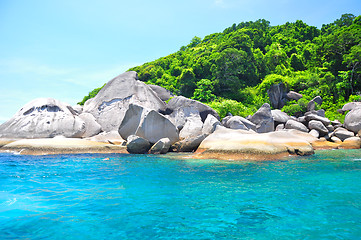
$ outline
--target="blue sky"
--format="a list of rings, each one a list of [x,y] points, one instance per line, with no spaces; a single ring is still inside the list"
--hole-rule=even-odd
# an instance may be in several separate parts
[[[194,36],[202,37],[215,32],[220,32],[234,23],[245,21],[253,21],[263,18],[275,25],[302,20],[308,24],[321,28],[322,24],[330,23],[337,19],[344,13],[361,14],[361,0],[345,0],[341,1],[329,0],[312,1],[268,0],[157,0],[150,1],[142,0],[103,0],[99,1],[83,0],[0,0],[0,123],[5,121],[30,100],[40,97],[52,97],[73,105],[90,91],[130,68],[175,52],[183,45],[187,45]]]

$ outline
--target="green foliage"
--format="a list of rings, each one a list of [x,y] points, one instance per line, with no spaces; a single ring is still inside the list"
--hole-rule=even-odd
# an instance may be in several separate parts
[[[240,102],[234,101],[236,100],[224,99],[220,99],[211,102],[207,104],[217,112],[221,118],[225,117],[227,113],[232,113],[230,114],[245,117],[252,114],[258,110],[255,108],[251,108],[247,107]]]
[[[326,115],[333,119],[343,119],[336,110],[345,102],[354,100],[361,91],[361,16],[355,16],[351,14],[345,14],[332,23],[325,25],[320,29],[308,25],[301,20],[277,26],[270,26],[270,22],[263,19],[235,24],[221,32],[208,35],[203,38],[194,37],[188,45],[181,47],[179,51],[169,55],[130,69],[138,72],[139,79],[144,82],[161,86],[175,93],[201,101],[208,102],[223,115],[229,111],[237,115],[247,115],[259,107],[264,103],[269,102],[267,91],[273,84],[284,83],[288,89],[302,94],[303,98],[297,102],[288,102],[283,110],[292,115],[298,112],[304,112],[308,101],[318,95],[324,99],[322,106],[326,111]],[[97,88],[88,94],[80,104],[84,104],[86,100],[95,96],[101,88]]]
[[[198,100],[204,102],[209,102],[216,98],[215,97],[214,93],[213,95],[214,89],[213,83],[211,80],[205,79],[203,79],[198,82],[197,83],[197,87],[194,92],[193,97],[193,99]]]
[[[308,101],[304,98],[302,98],[297,101],[297,102],[294,100],[287,103],[282,109],[282,111],[286,112],[288,115],[293,116],[297,115],[299,113],[305,113],[307,109],[307,107]]]
[[[82,101],[77,103],[77,104],[81,105],[85,105],[84,104],[87,100],[92,98],[96,96],[101,89],[105,86],[105,83],[102,87],[98,88],[95,89],[90,92],[89,93],[88,95],[84,97]]]

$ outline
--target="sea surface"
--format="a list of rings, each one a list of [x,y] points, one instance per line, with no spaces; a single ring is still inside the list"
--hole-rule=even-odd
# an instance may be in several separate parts
[[[307,157],[291,157],[285,160],[261,162],[177,159],[172,155],[162,157],[154,155],[93,154],[41,156],[24,156],[4,153],[0,154],[0,239],[191,239],[361,239],[361,150],[336,150],[332,151],[318,151],[315,155]]]

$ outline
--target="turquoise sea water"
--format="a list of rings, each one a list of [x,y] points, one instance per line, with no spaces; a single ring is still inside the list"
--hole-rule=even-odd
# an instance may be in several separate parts
[[[0,153],[0,239],[361,239],[361,150],[338,150],[336,151],[321,151],[310,157],[294,157],[281,161],[259,162],[241,162],[166,158],[152,155],[89,155],[23,156]]]

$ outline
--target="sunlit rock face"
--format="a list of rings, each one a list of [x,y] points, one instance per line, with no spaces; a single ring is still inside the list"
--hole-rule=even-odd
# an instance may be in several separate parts
[[[101,126],[103,131],[108,132],[115,130],[118,130],[128,108],[131,103],[157,111],[162,111],[166,109],[165,104],[149,86],[138,80],[137,72],[130,71],[120,75],[108,82],[99,92],[94,98],[88,100],[84,105],[83,112],[87,112],[92,114]]]
[[[70,105],[61,102],[51,98],[39,98],[28,103],[22,108],[9,120],[1,125],[0,126],[0,137],[7,138],[49,138],[57,136],[72,137],[82,137],[85,131],[85,122],[80,118],[77,115]]]

